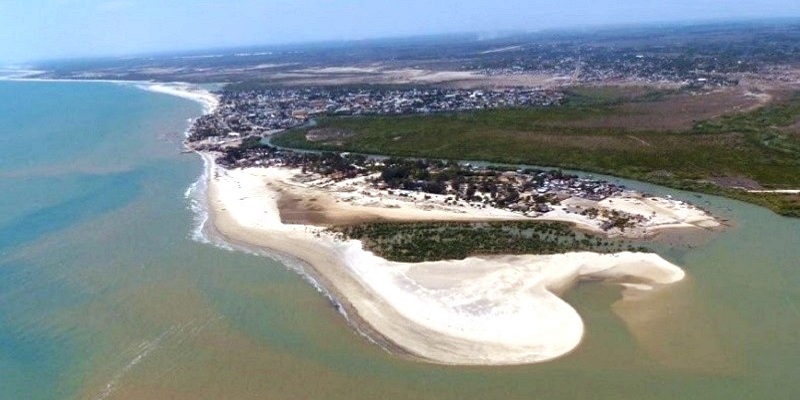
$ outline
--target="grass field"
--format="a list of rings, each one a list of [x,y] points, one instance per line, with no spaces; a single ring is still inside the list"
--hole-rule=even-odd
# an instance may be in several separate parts
[[[564,106],[547,108],[491,110],[451,114],[322,118],[314,128],[289,131],[272,140],[279,146],[380,154],[551,166],[603,173],[683,189],[727,196],[765,206],[784,215],[800,217],[800,196],[750,193],[731,186],[744,186],[773,189],[800,188],[800,135],[797,130],[800,113],[800,93],[777,93],[769,104],[760,106],[740,91],[723,91],[703,96],[678,92],[659,92],[627,89],[590,89],[573,90]]]

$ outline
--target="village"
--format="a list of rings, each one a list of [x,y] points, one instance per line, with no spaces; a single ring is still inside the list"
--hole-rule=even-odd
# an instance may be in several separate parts
[[[561,104],[564,92],[538,89],[470,90],[429,87],[402,89],[309,88],[299,89],[227,88],[220,94],[220,103],[214,112],[196,120],[190,129],[187,144],[190,149],[213,155],[217,164],[228,169],[270,167],[289,168],[296,172],[296,178],[345,202],[362,203],[377,207],[400,207],[410,204],[419,209],[464,213],[471,212],[502,214],[512,218],[543,219],[573,223],[595,232],[632,237],[646,236],[651,228],[681,220],[684,215],[705,214],[681,202],[651,197],[602,180],[584,178],[557,170],[476,165],[452,161],[383,157],[337,152],[318,152],[279,148],[270,144],[270,137],[291,128],[308,128],[307,140],[327,139],[345,134],[336,130],[315,127],[317,117],[351,115],[387,115],[444,112],[513,107],[547,106]]]
[[[537,47],[533,49],[519,49],[517,57],[500,58],[465,64],[462,69],[468,71],[473,71],[489,76],[521,76],[536,74],[559,77],[562,82],[573,85],[580,84],[607,84],[615,82],[638,83],[644,85],[661,84],[688,89],[710,89],[737,85],[742,74],[751,73],[765,66],[757,65],[746,58],[732,60],[713,58],[700,58],[689,60],[675,59],[673,55],[656,52],[639,52],[629,49],[610,52],[579,47],[573,48],[549,48]]]
[[[209,145],[208,138],[189,145],[217,155],[216,162],[225,168],[276,167],[295,169],[299,180],[338,195],[347,201],[357,198],[390,207],[402,202],[412,202],[425,209],[459,210],[476,209],[498,210],[522,217],[560,216],[567,220],[576,219],[588,221],[599,230],[608,231],[616,228],[623,231],[646,219],[641,213],[629,213],[604,207],[602,203],[634,195],[621,186],[600,180],[584,178],[557,170],[549,170],[475,165],[450,161],[367,156],[358,154],[327,152],[301,152],[276,148],[264,143],[259,136],[251,136],[241,140],[229,140],[221,145]]]
[[[191,132],[193,140],[233,133],[237,136],[266,133],[305,125],[314,117],[330,115],[384,115],[419,114],[504,108],[559,105],[565,96],[561,91],[553,90],[518,88],[490,90],[470,90],[427,87],[423,88],[391,89],[379,88],[364,89],[326,88],[227,90],[221,93],[220,104],[216,111],[196,121]]]

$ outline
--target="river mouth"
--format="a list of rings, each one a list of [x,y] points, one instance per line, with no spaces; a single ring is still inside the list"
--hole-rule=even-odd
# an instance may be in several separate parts
[[[107,84],[108,88],[92,94],[101,104],[91,104],[67,91],[45,114],[54,119],[65,102],[87,108],[71,109],[72,118],[83,113],[94,115],[102,104],[139,104],[148,114],[102,112],[110,117],[108,141],[80,147],[73,162],[90,159],[100,166],[116,151],[141,170],[136,179],[114,181],[130,203],[74,221],[22,245],[6,249],[0,263],[0,383],[4,395],[14,398],[98,398],[110,381],[115,383],[107,398],[163,398],[192,399],[210,397],[245,399],[278,398],[381,399],[560,398],[740,398],[744,392],[759,398],[794,398],[800,387],[796,377],[800,362],[796,333],[800,328],[800,271],[796,268],[800,255],[800,222],[743,203],[701,194],[701,204],[733,225],[699,247],[665,245],[658,253],[687,270],[690,280],[675,301],[667,299],[660,304],[675,316],[643,327],[652,338],[635,332],[613,306],[623,294],[617,286],[579,283],[565,298],[583,316],[587,329],[583,344],[567,356],[547,363],[504,367],[459,367],[424,364],[389,354],[356,334],[326,298],[285,266],[266,257],[217,248],[191,240],[194,215],[182,193],[201,174],[202,164],[195,156],[183,156],[157,139],[159,133],[182,132],[187,118],[199,115],[199,106],[184,101]],[[70,174],[63,161],[58,175],[1,179],[0,222],[51,207],[96,188],[98,174]],[[696,203],[695,194],[626,181],[625,186]],[[24,121],[0,113],[1,126],[30,126]],[[88,120],[80,132],[97,128],[97,120]],[[82,138],[64,130],[64,143]],[[647,322],[647,314],[636,311],[630,318]],[[60,90],[58,84],[41,95],[51,97]],[[654,353],[649,342],[668,354]],[[721,360],[712,345],[726,355]],[[13,91],[36,90],[14,86]],[[13,92],[7,85],[0,94]],[[146,129],[121,129],[145,125]],[[141,354],[140,361],[126,369]]]

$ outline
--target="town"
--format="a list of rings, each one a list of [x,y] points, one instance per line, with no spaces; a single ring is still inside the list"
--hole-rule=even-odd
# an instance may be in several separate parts
[[[537,32],[503,35],[489,39],[467,35],[443,37],[436,41],[427,41],[423,38],[392,41],[354,41],[348,51],[333,51],[325,47],[267,47],[245,51],[206,52],[174,56],[131,58],[94,65],[75,63],[47,65],[37,78],[50,78],[176,81],[198,83],[227,82],[246,84],[266,84],[281,88],[318,86],[332,88],[363,84],[369,87],[390,88],[398,84],[428,85],[433,84],[462,88],[505,87],[557,88],[565,85],[632,84],[710,90],[747,83],[755,79],[762,83],[779,84],[796,80],[800,50],[796,45],[800,30],[797,24],[789,23],[754,22],[747,24],[706,24],[678,27],[659,27],[562,32]],[[342,107],[356,113],[358,109],[341,103],[336,109]]]
[[[205,145],[202,149],[218,154],[216,162],[226,168],[269,167],[285,167],[297,169],[307,178],[319,181],[321,186],[329,186],[338,182],[358,182],[362,192],[368,188],[380,196],[417,201],[437,201],[448,206],[476,208],[497,208],[529,217],[536,217],[560,208],[565,212],[581,215],[591,219],[600,218],[602,230],[631,227],[642,220],[642,216],[617,211],[609,212],[596,206],[600,201],[623,194],[626,188],[600,180],[583,178],[556,170],[475,165],[450,161],[367,156],[359,154],[327,152],[301,152],[277,148],[264,143],[255,135],[235,142],[213,147]]]
[[[778,75],[764,71],[765,65],[747,55],[720,54],[720,50],[709,45],[700,53],[691,58],[669,46],[647,46],[640,48],[591,47],[581,43],[529,45],[506,49],[490,57],[466,61],[461,69],[467,71],[473,71],[489,76],[523,76],[533,74],[559,77],[567,84],[606,84],[616,82],[628,82],[642,84],[667,84],[689,89],[707,89],[737,85],[741,76],[758,73],[768,76]]]
[[[472,90],[426,87],[422,88],[393,89],[379,88],[364,89],[330,88],[266,89],[237,90],[228,88],[221,93],[220,104],[216,111],[197,120],[191,130],[191,140],[197,140],[210,137],[226,136],[243,137],[263,134],[304,125],[316,116],[335,115],[388,115],[467,111],[471,110],[558,105],[565,99],[563,92],[555,90],[512,88],[497,90]]]

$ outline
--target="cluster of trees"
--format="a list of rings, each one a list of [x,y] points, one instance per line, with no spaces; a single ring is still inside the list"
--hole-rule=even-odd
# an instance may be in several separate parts
[[[507,206],[520,200],[521,193],[541,186],[546,179],[568,179],[574,177],[555,170],[547,172],[539,170],[527,169],[521,172],[524,183],[504,182],[499,177],[510,169],[496,168],[476,169],[450,161],[413,160],[396,158],[390,158],[385,161],[379,180],[389,188],[418,191],[434,194],[446,194],[470,201],[490,202],[499,207]],[[537,203],[545,203],[553,201],[552,197],[535,195],[532,200]],[[484,197],[478,196],[480,192]]]
[[[279,161],[284,165],[302,168],[304,172],[316,173],[326,176],[337,175],[341,178],[352,178],[373,171],[368,167],[367,158],[362,155],[342,154],[333,152],[307,153],[281,150],[262,142],[259,136],[251,136],[243,139],[239,146],[227,147],[219,149],[223,154],[216,160],[220,164],[227,167],[238,166],[249,166],[261,161]]]
[[[379,161],[360,154],[329,152],[304,152],[279,149],[264,143],[259,136],[247,136],[236,146],[218,148],[223,154],[217,161],[225,167],[243,167],[276,163],[301,168],[304,173],[314,173],[336,180],[376,174],[371,183],[381,188],[397,189],[449,196],[447,202],[465,200],[525,213],[533,211],[547,212],[550,204],[559,204],[562,197],[553,190],[541,194],[538,189],[555,182],[559,185],[556,190],[583,190],[588,193],[603,182],[596,182],[577,180],[577,176],[566,174],[559,170],[546,171],[537,169],[516,170],[506,167],[494,167],[478,168],[452,161],[397,158],[389,158]],[[605,192],[619,189],[604,187]]]
[[[576,178],[557,170],[547,171],[528,169],[504,176],[511,169],[497,168],[475,168],[452,161],[394,158],[379,161],[368,159],[365,155],[333,152],[301,152],[280,150],[262,142],[259,136],[251,136],[243,139],[239,146],[219,148],[223,154],[217,161],[225,167],[241,167],[279,162],[284,165],[302,168],[303,172],[316,173],[333,179],[347,179],[376,173],[380,173],[372,183],[388,188],[451,196],[455,200],[461,199],[473,202],[480,202],[499,207],[507,207],[522,200],[523,193],[527,193],[527,209],[543,204],[558,203],[557,199],[551,194],[541,195],[534,191],[548,179],[571,179]]]
[[[607,253],[626,250],[637,251],[647,251],[647,249],[633,246],[629,241],[607,239],[597,236],[576,231],[571,224],[556,222],[528,221],[504,221],[500,222],[426,222],[414,223],[380,222],[332,227],[330,231],[340,234],[346,238],[361,240],[367,249],[387,259],[402,262],[416,262],[452,259],[461,259],[476,255],[509,254],[554,254],[575,251],[591,251]]]

